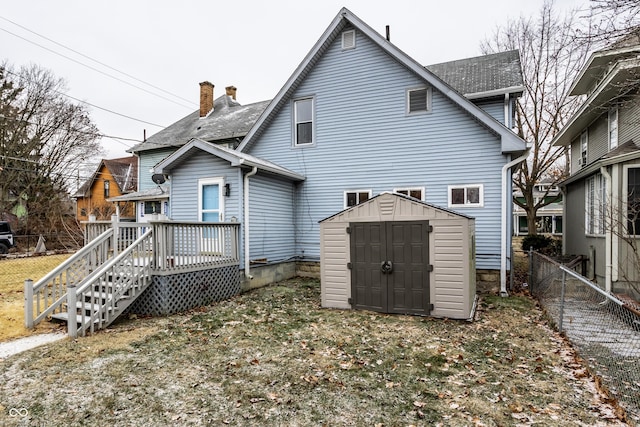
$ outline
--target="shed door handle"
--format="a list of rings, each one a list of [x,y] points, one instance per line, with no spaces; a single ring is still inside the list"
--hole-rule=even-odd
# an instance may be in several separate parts
[[[381,264],[381,270],[383,274],[389,274],[392,272],[393,268],[393,263],[390,261],[383,261]]]

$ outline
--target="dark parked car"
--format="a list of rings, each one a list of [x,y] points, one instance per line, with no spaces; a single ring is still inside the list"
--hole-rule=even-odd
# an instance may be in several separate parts
[[[0,221],[0,254],[7,254],[9,249],[15,246],[14,235],[12,231],[8,222],[4,221]]]

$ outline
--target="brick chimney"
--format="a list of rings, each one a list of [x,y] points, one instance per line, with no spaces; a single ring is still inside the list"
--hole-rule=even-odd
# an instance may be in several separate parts
[[[229,86],[225,88],[226,92],[226,95],[232,97],[233,100],[237,100],[236,99],[237,88],[234,86]]]
[[[200,111],[199,115],[201,118],[206,116],[213,110],[214,104],[214,85],[208,81],[200,82]]]

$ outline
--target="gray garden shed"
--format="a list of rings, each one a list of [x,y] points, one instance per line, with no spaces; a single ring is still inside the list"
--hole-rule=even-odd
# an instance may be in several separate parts
[[[472,319],[476,304],[475,253],[475,219],[400,194],[384,193],[320,221],[321,261],[321,301],[323,308],[348,308],[459,319]]]

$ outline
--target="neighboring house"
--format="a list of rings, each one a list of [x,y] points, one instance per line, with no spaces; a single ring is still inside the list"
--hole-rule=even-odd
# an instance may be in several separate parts
[[[395,191],[475,218],[477,269],[501,271],[501,286],[504,291],[512,224],[512,168],[526,158],[526,143],[511,131],[514,102],[523,90],[520,62],[516,51],[425,67],[413,60],[349,11],[343,8],[235,150],[195,138],[156,165],[154,172],[170,176],[171,218],[178,221],[239,221],[243,224],[244,274],[248,278],[271,280],[295,273],[295,268],[320,261],[319,221],[381,193]],[[173,149],[184,141],[165,141]]]
[[[78,220],[89,220],[89,216],[93,215],[99,220],[110,220],[112,215],[116,213],[116,204],[108,199],[137,191],[138,161],[134,155],[126,158],[108,159],[102,160],[91,177],[79,188],[75,196],[76,200],[76,216]],[[121,219],[135,219],[135,207],[133,203],[121,202],[118,207]]]
[[[562,194],[557,185],[553,185],[547,181],[534,185],[533,197],[536,204],[543,197],[548,204],[537,210],[536,219],[536,230],[537,234],[562,235],[563,225],[563,203]],[[514,234],[518,236],[530,234],[528,228],[526,211],[514,202]],[[526,203],[525,199],[521,191],[517,190],[513,193],[513,197],[522,203]]]
[[[607,291],[628,292],[639,279],[637,237],[640,233],[640,222],[637,217],[640,204],[640,99],[637,92],[640,81],[640,44],[636,43],[621,45],[593,53],[572,86],[571,95],[585,96],[586,100],[555,138],[552,144],[569,147],[571,154],[571,174],[561,185],[565,193],[565,219],[563,251],[567,254],[577,254],[589,257],[588,275],[602,285]]]
[[[129,150],[139,158],[138,192],[122,197],[111,199],[115,201],[134,201],[138,207],[138,221],[146,221],[149,214],[160,214],[171,217],[169,198],[170,183],[161,177],[156,177],[156,182],[152,179],[154,175],[150,171],[154,166],[193,138],[233,148],[237,147],[249,130],[266,107],[269,101],[258,102],[243,106],[236,100],[237,88],[233,86],[225,87],[225,94],[214,99],[214,84],[206,81],[200,84],[200,108],[166,128],[151,136],[141,143],[136,145]]]

